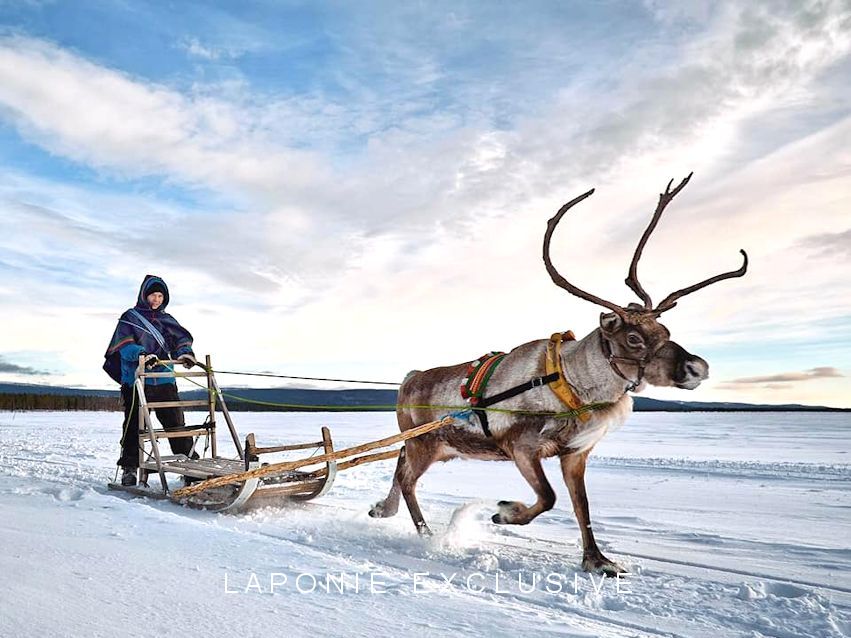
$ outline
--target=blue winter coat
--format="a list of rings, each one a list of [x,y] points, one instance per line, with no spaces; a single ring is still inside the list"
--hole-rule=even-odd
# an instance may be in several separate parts
[[[121,384],[133,384],[140,354],[154,354],[161,359],[175,359],[184,354],[194,354],[192,350],[193,339],[191,334],[170,315],[164,311],[169,302],[168,288],[162,279],[153,275],[146,275],[141,285],[136,305],[122,314],[105,355],[104,369],[111,378]],[[157,282],[164,288],[164,301],[157,310],[152,310],[147,301],[148,290]],[[161,333],[166,347],[161,347],[157,340],[132,311],[141,315]],[[146,378],[146,384],[176,383],[173,378]],[[156,372],[168,371],[167,366],[160,365],[152,370]]]

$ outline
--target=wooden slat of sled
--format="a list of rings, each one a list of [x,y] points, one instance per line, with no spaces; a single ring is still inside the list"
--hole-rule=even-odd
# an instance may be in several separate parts
[[[221,459],[185,459],[172,464],[172,467],[178,467],[186,469],[201,471],[206,471],[209,473],[233,474],[232,473],[244,471],[244,464],[241,460]]]
[[[207,478],[211,476],[226,476],[244,471],[244,465],[242,461],[226,459],[189,459],[185,457],[162,457],[163,471],[172,472],[197,478]],[[156,471],[157,467],[155,462],[146,462],[141,464],[143,468]]]
[[[313,480],[297,483],[278,485],[266,487],[262,487],[257,490],[253,498],[270,498],[304,493],[313,491],[323,484],[321,480]]]
[[[287,451],[292,451],[319,448],[323,446],[324,441],[319,441],[317,442],[285,445],[270,447],[251,447],[251,453],[259,455]]]
[[[152,410],[163,408],[190,407],[207,407],[209,404],[207,400],[181,400],[177,401],[157,401],[155,402],[151,401],[147,402],[147,407]]]
[[[197,428],[188,428],[180,430],[170,430],[154,429],[153,433],[156,438],[177,438],[191,436],[200,436],[208,434],[210,430],[204,427],[199,427]],[[150,440],[151,435],[146,431],[139,434]]]
[[[172,372],[145,372],[142,376],[146,378],[170,378],[203,377],[207,377],[207,371],[178,371],[176,370]]]

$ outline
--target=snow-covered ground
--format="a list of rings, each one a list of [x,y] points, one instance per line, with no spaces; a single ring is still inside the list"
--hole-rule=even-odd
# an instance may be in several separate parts
[[[688,636],[842,636],[851,633],[851,462],[848,456],[851,420],[847,414],[638,414],[596,448],[587,476],[594,528],[603,550],[633,573],[623,581],[593,579],[577,569],[581,553],[576,525],[556,461],[545,465],[559,498],[556,508],[525,527],[498,527],[489,522],[498,499],[531,500],[531,493],[512,464],[459,461],[433,467],[420,481],[420,500],[435,537],[418,539],[403,504],[395,519],[373,520],[366,510],[388,490],[395,462],[376,463],[341,472],[331,493],[319,501],[229,516],[191,510],[166,502],[118,497],[104,487],[113,476],[120,416],[114,413],[0,413],[0,636],[354,636],[445,635]],[[318,439],[319,425],[330,425],[338,448],[395,433],[393,414],[235,414],[242,435],[254,430],[261,445]]]

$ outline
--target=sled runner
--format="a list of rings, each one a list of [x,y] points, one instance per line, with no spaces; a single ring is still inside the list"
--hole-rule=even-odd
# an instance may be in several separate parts
[[[157,499],[168,499],[187,506],[222,512],[236,512],[250,507],[280,504],[288,500],[308,500],[322,496],[330,490],[338,471],[366,463],[395,458],[400,452],[396,449],[366,454],[362,453],[386,447],[451,423],[451,418],[426,424],[402,433],[339,451],[334,450],[330,430],[323,426],[320,441],[258,448],[253,433],[248,435],[242,444],[207,355],[205,365],[197,364],[202,370],[176,371],[177,361],[159,361],[170,369],[166,372],[151,372],[145,368],[144,357],[140,357],[135,382],[139,404],[138,432],[140,455],[137,486],[125,486],[109,482],[109,489]],[[155,402],[146,400],[144,393],[145,378],[206,377],[208,399]],[[154,428],[151,410],[173,407],[190,408],[205,407],[206,418],[201,425],[166,430]],[[165,455],[160,452],[159,440],[190,435],[194,439],[192,459],[185,455]],[[226,424],[236,453],[231,457],[219,456],[217,441],[217,416],[220,412]],[[261,456],[314,449],[313,456],[291,461],[261,462]],[[167,473],[184,477],[182,487],[170,486],[166,478]],[[203,438],[203,451],[195,450]],[[199,414],[191,411],[186,416]]]

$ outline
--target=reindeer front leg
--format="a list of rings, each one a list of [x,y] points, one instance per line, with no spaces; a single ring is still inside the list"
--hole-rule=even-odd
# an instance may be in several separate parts
[[[540,459],[535,450],[514,450],[514,459],[516,466],[535,492],[537,499],[533,506],[528,506],[518,501],[502,501],[498,502],[499,512],[492,517],[493,522],[499,524],[512,524],[523,525],[527,524],[540,514],[553,508],[556,500],[555,494],[543,470]]]
[[[581,531],[583,546],[583,556],[582,567],[584,571],[601,573],[614,578],[619,573],[625,573],[624,569],[616,563],[605,557],[597,546],[592,530],[587,496],[585,486],[584,478],[586,463],[590,450],[582,452],[562,455],[560,459],[563,476],[571,497],[576,518]]]

